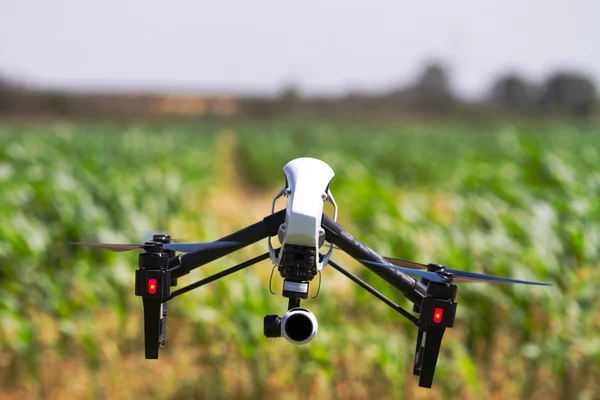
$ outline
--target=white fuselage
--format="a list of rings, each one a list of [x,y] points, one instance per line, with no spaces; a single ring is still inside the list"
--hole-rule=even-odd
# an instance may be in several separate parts
[[[319,249],[324,239],[324,232],[321,225],[324,201],[329,200],[336,206],[328,186],[334,176],[334,172],[330,166],[321,160],[310,158],[299,158],[289,162],[283,169],[286,179],[286,183],[274,200],[283,195],[288,197],[287,202],[285,222],[280,226],[279,233],[282,249],[286,245],[300,245]],[[273,263],[278,264],[281,256],[276,258],[272,252]],[[318,269],[322,269],[322,264],[318,262]]]

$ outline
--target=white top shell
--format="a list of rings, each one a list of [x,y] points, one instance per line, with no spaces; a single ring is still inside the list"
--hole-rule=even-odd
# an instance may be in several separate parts
[[[324,202],[327,198],[328,187],[335,174],[332,168],[324,162],[318,159],[305,157],[292,160],[283,168],[287,183],[288,192],[286,193],[288,197],[286,213],[286,221],[285,244],[308,246],[319,248],[318,242]]]

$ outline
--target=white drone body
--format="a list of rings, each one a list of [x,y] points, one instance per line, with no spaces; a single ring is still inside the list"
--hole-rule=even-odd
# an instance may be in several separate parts
[[[312,247],[318,250],[323,245],[325,234],[321,226],[324,201],[329,200],[334,205],[334,221],[337,217],[337,206],[329,188],[330,183],[334,176],[334,172],[330,166],[321,160],[310,158],[299,158],[291,161],[283,168],[286,180],[285,184],[273,200],[272,209],[273,214],[276,200],[282,196],[287,196],[286,214],[284,223],[279,227],[278,236],[281,243],[281,250],[279,255],[276,254],[269,239],[268,245],[271,259],[275,265],[279,265],[286,244]],[[315,260],[317,270],[322,270],[327,263],[333,249],[332,244],[322,263],[317,256]]]

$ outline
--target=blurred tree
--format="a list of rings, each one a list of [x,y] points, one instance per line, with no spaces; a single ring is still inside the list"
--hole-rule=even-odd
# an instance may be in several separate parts
[[[7,113],[12,107],[15,95],[16,90],[15,86],[1,76],[0,77],[0,114]]]
[[[578,116],[589,116],[594,110],[595,105],[597,101],[595,85],[590,78],[580,73],[564,72],[558,72],[548,78],[543,87],[542,93],[539,99],[539,103],[542,108],[552,111],[563,111],[572,113]]]
[[[67,115],[71,112],[72,106],[71,101],[67,95],[59,92],[51,92],[43,95],[46,107],[49,112],[62,116]]]
[[[517,109],[527,109],[531,107],[535,104],[536,92],[535,86],[529,83],[522,77],[517,74],[513,73],[502,76],[494,83],[490,96],[490,100],[499,107],[516,110]]]
[[[247,97],[239,99],[240,114],[245,117],[261,119],[271,119],[277,117],[276,106],[276,102],[272,99],[263,98],[259,97]]]
[[[452,92],[449,82],[448,74],[444,66],[439,63],[431,63],[426,65],[421,75],[414,86],[410,90],[412,100],[419,110],[430,112],[448,112],[456,105],[456,98]]]
[[[288,115],[293,113],[298,107],[301,102],[300,89],[294,84],[289,84],[284,87],[277,100],[278,100],[279,112],[284,115]]]

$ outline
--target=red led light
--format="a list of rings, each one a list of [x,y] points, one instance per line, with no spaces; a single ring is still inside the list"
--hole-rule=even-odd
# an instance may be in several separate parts
[[[148,294],[155,294],[157,290],[157,280],[155,279],[148,279]]]
[[[443,309],[441,308],[435,308],[433,316],[433,322],[438,324],[441,323],[443,315]]]

